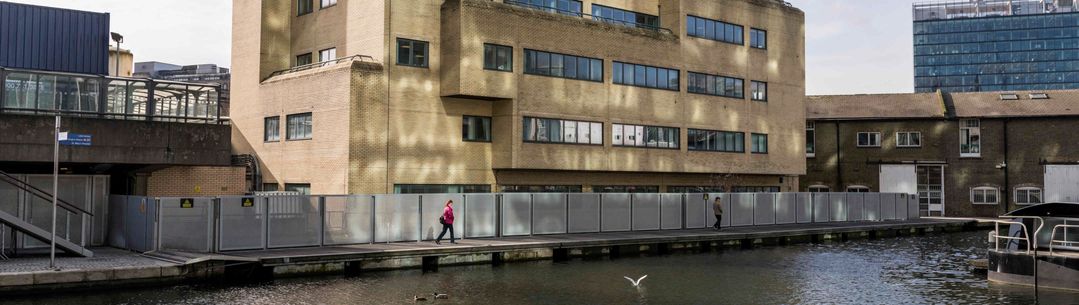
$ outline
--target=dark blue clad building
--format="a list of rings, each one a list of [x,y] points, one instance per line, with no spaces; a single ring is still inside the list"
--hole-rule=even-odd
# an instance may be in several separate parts
[[[109,40],[109,14],[13,3],[0,1],[0,67],[102,75],[108,74]]]
[[[967,0],[961,1],[916,3],[913,7],[914,18],[913,31],[915,78],[915,92],[932,92],[938,90],[949,92],[1079,89],[1079,13],[1075,9],[1074,0]]]

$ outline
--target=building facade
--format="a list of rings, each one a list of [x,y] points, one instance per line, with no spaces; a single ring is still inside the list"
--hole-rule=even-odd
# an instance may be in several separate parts
[[[766,0],[712,1],[701,0],[513,1],[446,0],[398,1],[238,1],[234,1],[232,118],[236,151],[256,154],[263,166],[264,189],[321,193],[375,193],[539,191],[576,192],[652,192],[696,190],[793,191],[804,168],[802,128],[788,123],[804,119],[804,17],[801,11],[782,2]]]
[[[1079,16],[1073,0],[976,0],[916,3],[913,7],[915,86],[916,92],[934,92],[938,90],[950,92],[1078,89],[1079,85]]]
[[[1079,147],[1079,136],[1073,132],[1079,125],[1079,90],[1049,91],[957,93],[933,93],[812,96],[807,98],[807,174],[800,181],[802,191],[819,192],[854,192],[858,191],[911,193],[919,195],[923,215],[968,216],[993,217],[1026,205],[1045,202],[1079,200]]]

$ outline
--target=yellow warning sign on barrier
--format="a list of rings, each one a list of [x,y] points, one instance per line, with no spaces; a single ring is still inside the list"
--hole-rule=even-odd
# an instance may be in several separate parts
[[[252,197],[243,197],[241,200],[241,206],[244,207],[254,207],[254,198]]]
[[[193,208],[194,206],[194,202],[193,198],[181,198],[180,201],[180,207],[183,208]]]

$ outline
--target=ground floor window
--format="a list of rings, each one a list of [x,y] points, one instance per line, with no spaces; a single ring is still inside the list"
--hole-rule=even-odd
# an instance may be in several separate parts
[[[780,191],[780,187],[776,186],[735,186],[731,188],[731,192],[736,193],[775,193]]]
[[[453,193],[487,193],[491,192],[491,185],[461,185],[439,184],[395,184],[394,189],[394,193],[401,194],[430,194]]]
[[[1019,205],[1023,205],[1036,204],[1042,203],[1042,192],[1040,188],[1032,187],[1020,187],[1015,190],[1015,203]]]
[[[284,191],[289,192],[296,192],[302,195],[311,195],[311,187],[309,183],[286,183],[285,186]]]
[[[860,185],[852,185],[847,187],[846,192],[870,192],[870,188],[866,186]]]
[[[501,192],[508,193],[578,193],[582,192],[582,185],[503,185],[501,188]]]
[[[262,191],[271,192],[279,191],[279,185],[276,183],[263,183],[262,187]]]
[[[988,204],[993,205],[998,203],[999,191],[996,187],[977,187],[972,189],[971,190],[971,202],[974,204]]]
[[[830,188],[828,186],[822,185],[812,185],[807,188],[808,193],[809,192],[830,192]]]
[[[592,189],[594,193],[659,193],[659,186],[593,186]]]
[[[724,188],[721,186],[667,186],[667,193],[720,193],[724,192]]]

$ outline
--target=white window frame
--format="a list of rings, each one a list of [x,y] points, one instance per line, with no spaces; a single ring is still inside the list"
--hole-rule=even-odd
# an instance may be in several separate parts
[[[1044,203],[1044,198],[1042,189],[1037,187],[1017,187],[1013,192],[1013,199],[1016,205],[1030,205]],[[1030,202],[1030,191],[1037,191],[1038,195],[1039,202]],[[1026,191],[1026,198],[1025,198],[1027,202],[1021,202],[1019,194],[1020,191]]]
[[[815,191],[818,192],[830,192],[830,187],[829,187],[825,185],[811,185],[807,187],[807,192],[815,192],[814,189],[817,189],[822,191]]]
[[[981,156],[981,145],[980,122],[978,119],[964,119],[959,121],[960,127],[960,131],[959,135],[960,139],[960,157],[965,158],[976,158]],[[968,140],[973,137],[977,137],[976,141],[969,141],[972,142],[977,142],[975,144],[977,148],[972,152],[963,152],[963,142]]]
[[[858,132],[856,138],[856,147],[865,147],[869,148],[876,147],[881,147],[881,132]],[[862,145],[860,140],[863,134],[870,136],[870,138],[868,138],[869,142],[867,145]],[[872,136],[875,136],[875,144],[872,137]]]
[[[846,192],[850,193],[852,190],[859,190],[857,191],[853,191],[854,192],[870,192],[871,190],[868,186],[862,185],[850,185],[846,187]]]
[[[324,62],[337,59],[336,53],[336,49],[334,46],[333,48],[329,48],[325,49],[319,51],[318,55],[319,55],[318,61],[320,62]],[[327,57],[331,57],[332,58],[327,58]]]
[[[334,6],[336,5],[338,1],[336,0],[320,0],[320,9],[322,9]]]
[[[970,202],[975,205],[995,205],[999,204],[1000,198],[1000,192],[998,188],[989,186],[983,186],[971,188],[970,195]],[[990,190],[994,195],[995,200],[991,202],[984,200],[987,196],[988,197]],[[975,196],[978,192],[982,192],[983,200],[980,202],[975,200]]]
[[[905,148],[916,148],[922,146],[921,136],[921,132],[896,132],[896,147]],[[911,136],[913,135],[917,135],[917,144],[910,144]],[[904,138],[905,140],[906,138],[907,144],[902,144]]]
[[[813,152],[809,152],[809,151],[806,152],[806,156],[807,158],[811,158],[815,157],[816,146],[815,135],[816,137],[815,126],[815,122],[811,121],[807,121],[806,124],[806,130],[807,132],[811,131],[812,133],[812,138],[808,137],[805,140],[808,142],[812,141],[813,145]]]

